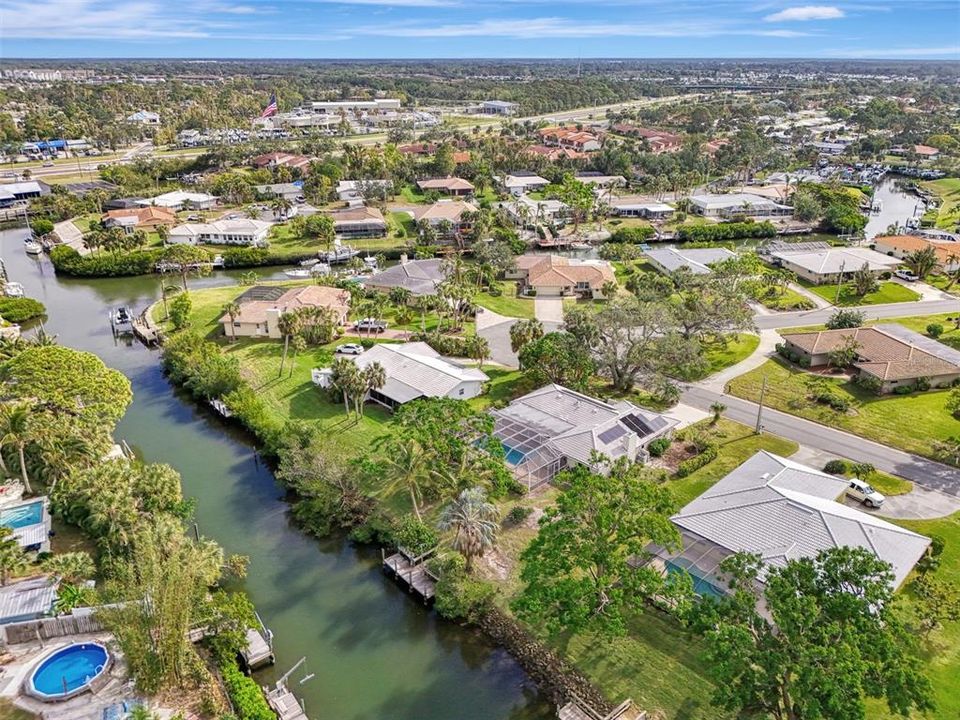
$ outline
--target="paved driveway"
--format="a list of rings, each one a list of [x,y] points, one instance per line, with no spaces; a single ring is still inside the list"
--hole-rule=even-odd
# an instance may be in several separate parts
[[[512,351],[509,332],[513,324],[517,322],[517,318],[501,315],[482,307],[476,316],[477,334],[486,339],[490,348],[492,361],[511,368],[517,368],[519,364],[517,355]],[[561,323],[542,320],[546,334],[560,329]]]
[[[555,297],[534,298],[535,317],[542,323],[552,323],[559,324],[563,322],[563,318],[564,302],[562,298]]]

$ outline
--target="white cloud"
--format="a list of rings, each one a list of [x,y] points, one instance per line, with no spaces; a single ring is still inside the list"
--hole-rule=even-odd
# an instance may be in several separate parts
[[[804,21],[837,19],[845,17],[844,11],[838,7],[830,6],[799,6],[785,9],[767,16],[763,19],[768,22],[797,21]]]

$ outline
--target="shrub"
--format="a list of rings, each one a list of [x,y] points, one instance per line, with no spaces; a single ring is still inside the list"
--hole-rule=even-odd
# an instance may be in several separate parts
[[[457,357],[468,357],[470,353],[468,341],[462,337],[445,335],[435,332],[423,334],[422,333],[412,336],[411,340],[425,342],[433,349],[442,355]]]
[[[52,232],[54,228],[54,223],[50,220],[46,218],[36,218],[30,222],[30,228],[35,235],[42,236]]]
[[[397,546],[402,548],[414,556],[419,556],[436,547],[439,542],[439,537],[435,529],[412,516],[407,515],[397,525],[394,531],[394,540]]]
[[[743,238],[755,238],[772,237],[776,235],[776,227],[768,221],[761,222],[745,221],[743,222],[724,223],[711,225],[697,225],[681,227],[677,235],[678,239],[685,242],[689,241],[696,242],[713,242]]]
[[[912,393],[918,388],[913,385],[903,385],[893,388],[892,393],[896,395],[904,396]]]
[[[691,458],[680,463],[675,474],[679,478],[684,478],[716,459],[719,452],[718,448],[715,444],[711,444],[699,454]]]
[[[861,311],[845,309],[839,309],[828,320],[825,326],[829,329],[840,329],[853,328],[862,326],[865,321],[866,315]]]
[[[882,389],[883,384],[881,380],[875,376],[862,373],[856,377],[854,381],[859,387],[879,395]]]
[[[939,338],[944,331],[943,325],[939,323],[931,323],[926,326],[926,331],[929,336],[933,338]]]
[[[922,376],[917,378],[916,382],[915,389],[922,392],[929,390],[931,387],[931,382],[929,377]]]
[[[651,441],[648,445],[648,450],[651,456],[656,457],[661,457],[671,445],[671,439],[666,437],[662,437]]]
[[[222,252],[225,267],[253,267],[268,264],[270,257],[269,251],[263,248],[243,247],[237,248],[230,248]]]
[[[453,620],[464,620],[468,622],[476,622],[486,611],[490,606],[496,590],[492,584],[469,577],[462,572],[446,572],[437,583],[434,607],[440,616]]]
[[[823,469],[824,472],[835,475],[845,475],[848,469],[848,464],[845,460],[839,459],[832,459],[826,463]]]
[[[176,296],[170,304],[169,311],[170,318],[176,330],[181,330],[189,325],[189,317],[192,310],[192,301],[188,292],[184,292]]]
[[[223,657],[218,659],[225,687],[235,711],[236,717],[240,720],[275,720],[276,716],[267,703],[262,691],[256,681],[242,673],[234,658]]]
[[[40,302],[34,299],[28,298],[0,297],[0,317],[12,323],[21,323],[45,315],[46,311],[45,306]]]
[[[59,244],[50,251],[50,258],[57,273],[82,277],[110,277],[142,275],[152,273],[163,251],[159,249],[139,250],[120,253],[104,253],[82,256],[73,248]]]
[[[514,505],[504,519],[504,524],[512,526],[520,525],[522,523],[528,518],[533,511],[532,508],[520,505]]]
[[[653,236],[655,232],[653,228],[649,226],[639,226],[635,227],[618,227],[609,240],[614,243],[631,243],[635,244],[644,242]]]
[[[804,356],[800,356],[797,361],[800,367],[805,368],[809,368],[811,364],[811,358]]]

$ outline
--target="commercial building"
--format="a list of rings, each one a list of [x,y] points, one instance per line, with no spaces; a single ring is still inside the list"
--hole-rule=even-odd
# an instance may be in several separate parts
[[[398,111],[401,107],[401,100],[392,98],[378,98],[369,100],[322,101],[309,103],[312,110],[322,114],[340,114],[344,113]]]
[[[496,100],[486,100],[481,103],[479,110],[482,114],[505,115],[515,115],[519,107],[518,103]]]

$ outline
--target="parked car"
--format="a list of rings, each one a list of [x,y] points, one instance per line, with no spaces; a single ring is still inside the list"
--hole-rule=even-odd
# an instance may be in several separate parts
[[[186,217],[187,222],[202,222],[203,219],[201,215],[195,214],[191,214]]]
[[[299,204],[303,204],[306,202],[306,198],[302,195],[300,195],[295,198],[295,202]]]
[[[54,162],[50,161],[45,161],[47,162],[43,162],[42,165],[44,167],[52,167],[54,166]]]
[[[894,276],[903,280],[910,282],[914,282],[920,279],[919,277],[911,271],[907,269],[899,269],[894,272]]]
[[[883,504],[885,497],[870,485],[864,481],[854,478],[850,480],[847,491],[847,496],[859,501],[869,507],[878,508]]]
[[[364,352],[362,345],[354,343],[338,345],[335,351],[336,353],[345,354],[358,355]]]
[[[388,322],[371,318],[366,318],[356,322],[353,327],[357,330],[380,333],[386,330]]]

